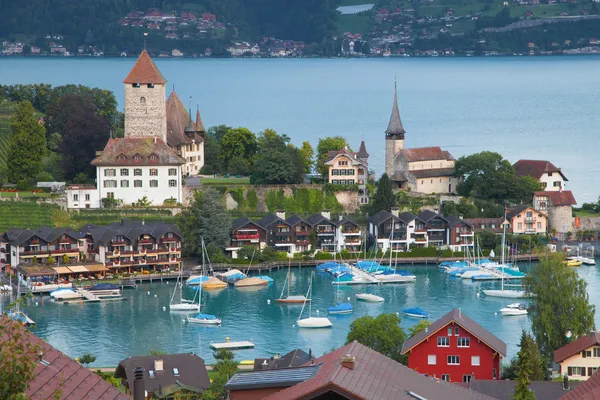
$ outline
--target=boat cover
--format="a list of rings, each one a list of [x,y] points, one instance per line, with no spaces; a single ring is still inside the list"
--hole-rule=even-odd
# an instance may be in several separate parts
[[[197,315],[192,318],[198,319],[215,320],[217,319],[216,316],[208,314],[198,313]]]
[[[429,313],[418,307],[415,307],[411,308],[407,308],[402,311],[407,314],[420,315],[427,317],[429,316]]]
[[[336,312],[349,311],[353,310],[353,306],[349,303],[339,303],[334,306],[327,308],[327,311],[330,312]]]

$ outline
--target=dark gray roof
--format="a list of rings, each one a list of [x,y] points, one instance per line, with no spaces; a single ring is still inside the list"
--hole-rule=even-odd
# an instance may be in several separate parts
[[[305,220],[308,224],[314,227],[315,225],[323,223],[327,223],[332,225],[337,226],[337,224],[323,216],[323,215],[318,213],[312,215],[306,219]]]
[[[386,210],[381,210],[376,214],[374,215],[369,217],[369,222],[375,225],[379,225],[384,222],[390,219],[391,218],[396,220],[397,218],[390,212]]]
[[[527,205],[519,205],[517,206],[512,208],[507,211],[507,218],[509,221],[515,216],[519,214],[529,208],[531,208],[531,206]]]
[[[36,237],[45,242],[52,242],[65,234],[76,240],[82,236],[77,232],[74,231],[70,228],[53,228],[45,226],[35,230],[27,229],[12,229],[4,233],[11,246],[19,246],[31,238]]]
[[[493,397],[499,400],[512,400],[515,388],[518,382],[515,380],[480,380],[472,378],[470,383],[463,383],[462,386],[469,388],[474,391]],[[541,381],[534,381],[528,386],[535,394],[535,398],[546,400],[557,400],[567,393],[563,388],[563,382]],[[570,381],[569,385],[571,389],[578,385],[578,381]]]
[[[292,351],[279,358],[272,357],[270,358],[259,358],[255,359],[254,366],[254,370],[280,369],[283,368],[298,367],[303,365],[307,363],[312,359],[314,359],[314,357],[300,349],[296,349]]]
[[[424,210],[420,212],[419,217],[420,218],[424,221],[426,222],[435,217],[440,215],[430,210]]]
[[[466,221],[460,218],[450,215],[446,215],[442,217],[447,221],[448,221],[450,227],[454,226],[461,223],[464,223],[465,225],[472,226],[472,224],[468,221]]]
[[[364,140],[362,140],[359,149],[360,150],[356,153],[357,157],[361,158],[365,158],[369,157],[369,153],[367,152],[366,147]]]
[[[392,113],[390,119],[388,126],[385,132],[386,135],[399,135],[402,139],[406,132],[403,127],[400,117],[397,98],[397,94],[396,83],[394,89],[394,96]]]
[[[309,366],[246,372],[238,373],[231,377],[225,386],[225,390],[240,390],[266,388],[283,387],[289,387],[311,378],[319,371],[321,364]]]
[[[242,216],[232,222],[232,230],[240,229],[241,228],[249,224],[253,224],[259,227],[260,228],[265,229],[257,222],[255,222],[251,220],[247,217],[246,216]]]
[[[203,359],[192,353],[187,353],[183,354],[174,354],[155,356],[149,356],[131,357],[121,361],[118,366],[115,372],[115,376],[119,378],[125,378],[129,386],[133,391],[134,371],[137,367],[142,367],[144,371],[145,390],[153,393],[157,393],[160,387],[178,384],[193,388],[200,392],[210,387],[210,382]],[[155,371],[155,360],[163,360],[163,371]],[[149,370],[153,371],[154,377],[150,377]]]
[[[359,224],[345,217],[336,223],[338,224],[336,225],[341,226],[345,224],[350,224],[359,227]]]
[[[278,216],[274,214],[270,214],[266,216],[262,219],[262,220],[258,222],[258,224],[267,229],[273,224],[276,222],[283,223],[287,225],[290,225],[286,221],[278,217]]]
[[[87,234],[91,235],[93,242],[96,244],[105,246],[114,236],[119,235],[123,236],[133,242],[142,235],[149,235],[156,239],[158,239],[166,233],[171,232],[181,237],[180,232],[176,224],[168,224],[160,221],[147,223],[126,220],[117,223],[113,223],[105,226],[87,225]]]
[[[506,344],[490,332],[464,314],[461,310],[455,308],[431,324],[427,330],[421,331],[411,338],[404,342],[401,353],[404,354],[431,336],[435,335],[438,331],[454,321],[456,323],[503,356],[506,356],[507,350]]]
[[[297,215],[293,215],[289,217],[286,220],[287,223],[292,226],[302,222],[304,221],[302,218]]]
[[[418,218],[418,217],[410,213],[406,212],[399,214],[398,218],[402,221],[408,224],[409,223]]]

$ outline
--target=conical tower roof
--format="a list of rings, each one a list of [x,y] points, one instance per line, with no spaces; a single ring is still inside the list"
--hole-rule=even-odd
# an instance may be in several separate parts
[[[200,115],[199,107],[197,105],[197,111],[196,116],[195,127],[197,132],[205,132],[205,129],[202,122]]]
[[[138,83],[143,84],[165,84],[167,81],[156,66],[146,50],[143,50],[135,64],[128,75],[123,82],[126,84]]]
[[[366,149],[366,146],[364,140],[362,140],[360,146],[359,151],[356,153],[358,157],[362,158],[366,158],[370,155],[369,154]]]
[[[385,132],[385,134],[389,136],[398,135],[403,136],[406,132],[403,127],[401,120],[398,106],[397,95],[396,83],[395,82],[394,91],[394,97],[392,113],[390,119],[388,126]]]

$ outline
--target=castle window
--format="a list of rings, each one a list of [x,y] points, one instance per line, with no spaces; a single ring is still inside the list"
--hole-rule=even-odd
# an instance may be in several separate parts
[[[117,181],[115,180],[105,180],[103,183],[105,188],[116,188],[117,186]]]
[[[176,176],[177,174],[177,169],[175,168],[170,168],[168,171],[168,175],[171,176]]]
[[[105,169],[104,171],[104,175],[105,177],[116,176],[116,169]]]
[[[140,99],[140,103],[143,104],[147,103],[146,102],[146,98],[145,97],[141,97]]]
[[[154,84],[152,83],[148,83],[147,86],[149,88],[154,88]]]
[[[123,188],[128,188],[129,186],[129,181],[127,180],[121,180],[120,186]]]
[[[134,180],[134,187],[142,187],[142,180]]]
[[[138,83],[132,83],[132,87],[137,88],[141,87],[140,86],[140,84]]]
[[[122,168],[120,171],[120,175],[123,176],[129,176],[129,170],[126,168]]]
[[[124,161],[128,158],[122,153],[118,155],[117,158],[118,161]]]

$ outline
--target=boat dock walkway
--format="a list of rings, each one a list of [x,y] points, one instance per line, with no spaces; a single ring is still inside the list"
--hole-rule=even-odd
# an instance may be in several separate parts
[[[255,347],[254,343],[247,341],[227,341],[225,342],[216,342],[210,344],[210,348],[214,350],[225,349],[231,350],[252,349]]]
[[[349,266],[351,273],[356,279],[349,281],[334,281],[333,283],[337,285],[349,285],[376,284],[380,284],[384,282],[382,282],[366,272],[354,266]]]

